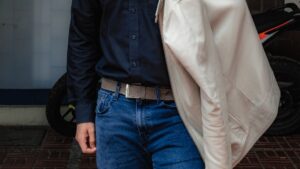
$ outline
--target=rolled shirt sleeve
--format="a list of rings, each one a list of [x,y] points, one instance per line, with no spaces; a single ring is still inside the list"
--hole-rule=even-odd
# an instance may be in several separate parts
[[[76,104],[75,113],[76,119],[76,123],[89,122],[94,122],[95,115],[94,111],[95,111],[97,87],[97,82],[99,78],[95,70],[95,66],[100,56],[99,32],[100,20],[100,6],[98,0],[72,0],[71,11],[71,18],[69,30],[68,44],[67,61],[67,75],[68,97],[72,97]]]

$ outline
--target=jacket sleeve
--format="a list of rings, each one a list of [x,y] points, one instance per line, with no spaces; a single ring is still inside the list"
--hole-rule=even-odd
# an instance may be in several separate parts
[[[222,73],[220,59],[222,53],[218,53],[217,47],[214,40],[214,36],[208,14],[207,4],[213,2],[209,0],[175,0],[173,1],[165,0],[164,9],[163,38],[166,45],[171,51],[174,57],[184,68],[189,75],[199,87],[201,104],[202,131],[204,131],[198,135],[203,135],[203,146],[205,154],[205,169],[232,169],[232,162],[230,138],[228,123],[228,115],[226,102],[226,98]],[[232,2],[234,5],[234,0],[224,0],[224,3]]]
[[[95,70],[95,66],[99,58],[100,54],[99,34],[100,16],[100,6],[98,0],[72,0],[71,11],[71,19],[69,29],[68,45],[67,62],[67,74],[68,98],[75,102],[76,106],[75,113],[76,119],[76,123],[89,122],[94,122],[94,111],[96,103],[96,93],[98,77]]]

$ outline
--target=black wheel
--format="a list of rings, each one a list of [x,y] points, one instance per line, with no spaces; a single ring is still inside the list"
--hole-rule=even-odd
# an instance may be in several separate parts
[[[300,124],[300,63],[297,61],[290,58],[285,57],[281,56],[269,56],[269,61],[277,81],[280,88],[281,94],[280,103],[277,117],[265,134],[268,135],[277,135],[275,136],[284,135],[289,135],[298,132]]]
[[[75,115],[75,105],[72,103],[67,103],[67,91],[66,74],[64,74],[55,84],[49,94],[48,103],[46,107],[46,115],[49,125],[57,132],[65,136],[74,137],[75,135],[76,128]]]

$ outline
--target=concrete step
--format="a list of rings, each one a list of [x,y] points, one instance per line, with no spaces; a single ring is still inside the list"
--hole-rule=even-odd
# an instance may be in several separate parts
[[[33,125],[48,125],[45,112],[45,106],[43,105],[0,105],[0,125],[6,125],[4,126],[12,125],[16,126],[17,125],[27,126],[28,125],[32,126]]]

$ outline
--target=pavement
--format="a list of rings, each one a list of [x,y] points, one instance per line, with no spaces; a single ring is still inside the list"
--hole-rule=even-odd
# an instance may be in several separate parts
[[[48,127],[42,126],[38,127],[0,127],[0,169],[96,169],[95,156],[82,154],[79,147],[74,139],[69,137],[65,137],[57,133]],[[300,169],[300,134],[294,134],[296,135],[284,136],[262,136],[248,153],[246,156],[234,169]]]

